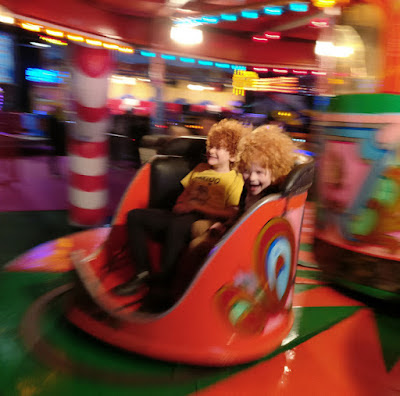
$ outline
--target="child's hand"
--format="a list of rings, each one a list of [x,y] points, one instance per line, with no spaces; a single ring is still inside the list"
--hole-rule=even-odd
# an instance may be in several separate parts
[[[211,234],[217,236],[221,235],[225,232],[227,228],[224,224],[220,222],[216,222],[210,226],[209,230]]]

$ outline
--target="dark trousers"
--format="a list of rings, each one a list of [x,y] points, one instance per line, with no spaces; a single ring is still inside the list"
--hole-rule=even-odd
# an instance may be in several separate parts
[[[173,275],[180,256],[191,239],[191,227],[193,223],[203,217],[200,213],[195,213],[184,214],[178,215],[168,210],[156,209],[136,209],[129,211],[127,217],[128,239],[131,252],[136,265],[137,274],[144,271],[151,271],[151,267],[146,243],[148,237],[161,243],[162,247],[160,268],[164,277],[170,279]]]

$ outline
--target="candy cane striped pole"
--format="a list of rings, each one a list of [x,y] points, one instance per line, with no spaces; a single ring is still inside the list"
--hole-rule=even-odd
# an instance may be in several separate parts
[[[72,126],[68,144],[69,166],[69,222],[74,225],[86,227],[104,224],[107,214],[107,205],[108,193],[107,184],[108,162],[108,141],[106,133],[108,126],[108,113],[106,104],[107,100],[108,78],[112,69],[113,63],[110,51],[102,48],[87,47],[82,45],[74,45],[72,49],[72,92],[76,107],[76,122]]]

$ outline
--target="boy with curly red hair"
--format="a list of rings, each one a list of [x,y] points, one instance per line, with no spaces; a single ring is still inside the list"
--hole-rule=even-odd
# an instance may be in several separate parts
[[[254,203],[264,196],[278,192],[280,183],[293,167],[297,156],[295,152],[297,146],[293,141],[279,126],[270,124],[261,126],[253,130],[253,132],[244,136],[239,143],[237,153],[237,160],[234,167],[242,174],[244,181],[244,186],[239,205],[239,211],[236,216],[227,222],[223,223],[219,222],[213,223],[209,220],[200,220],[194,223],[192,233],[194,238],[200,236],[207,230],[211,230],[216,235],[221,234],[247,209]],[[192,246],[197,245],[201,240],[191,242]]]
[[[280,184],[294,166],[297,155],[295,151],[297,147],[291,138],[277,125],[264,125],[257,128],[250,134],[244,137],[241,141],[238,148],[238,160],[236,163],[236,168],[243,176],[245,184],[241,199],[242,203],[241,209],[247,209],[253,203],[262,197],[278,191]]]
[[[243,186],[243,177],[235,170],[231,169],[231,164],[235,161],[237,146],[240,139],[247,130],[240,122],[232,119],[224,119],[210,129],[207,140],[207,163],[202,163],[198,165],[180,181],[184,189],[178,198],[172,211],[152,208],[131,210],[127,216],[128,237],[129,247],[135,263],[136,273],[135,277],[127,283],[118,286],[112,291],[119,295],[128,295],[136,292],[153,278],[146,245],[146,240],[148,236],[162,240],[163,244],[160,267],[162,272],[156,278],[167,285],[173,277],[176,265],[181,254],[191,239],[191,228],[193,223],[200,219],[212,219],[212,222],[228,220],[236,214]]]

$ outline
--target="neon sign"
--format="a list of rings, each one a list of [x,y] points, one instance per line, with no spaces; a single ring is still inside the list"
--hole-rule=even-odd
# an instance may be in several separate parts
[[[260,78],[256,72],[252,71],[240,71],[236,70],[233,76],[232,83],[233,89],[233,93],[239,95],[244,95],[245,91],[277,92],[286,93],[296,93],[299,89],[298,78],[294,77],[282,77],[264,78]],[[274,69],[274,71],[282,72],[284,70],[278,69]]]
[[[49,83],[57,84],[64,83],[64,78],[69,77],[69,73],[52,70],[48,70],[36,68],[27,68],[25,71],[25,76],[26,80],[34,82]]]

